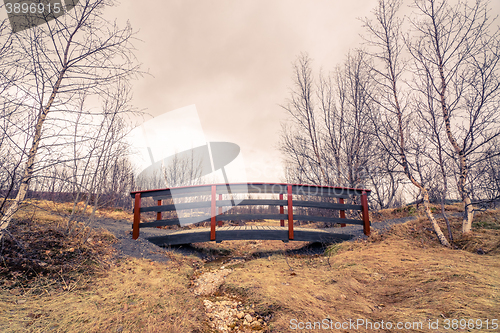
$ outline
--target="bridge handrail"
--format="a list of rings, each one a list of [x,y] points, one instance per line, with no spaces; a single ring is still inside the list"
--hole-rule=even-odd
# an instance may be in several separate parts
[[[226,184],[195,185],[163,189],[146,190],[142,191],[132,191],[130,196],[134,197],[135,193],[140,192],[142,197],[152,197],[166,199],[171,197],[171,190],[175,190],[175,197],[202,195],[211,195],[211,186],[216,186],[218,191],[226,189],[227,185],[231,185],[231,193],[243,193],[288,194],[288,185],[292,185],[292,194],[297,195],[312,195],[332,197],[343,198],[347,198],[353,195],[360,196],[363,191],[370,193],[372,190],[340,187],[314,185],[298,184],[276,183],[236,183]],[[304,191],[307,187],[308,191]]]
[[[370,225],[368,213],[368,203],[367,196],[371,191],[367,189],[362,189],[326,186],[298,184],[274,183],[238,183],[234,184],[221,184],[199,185],[162,189],[139,191],[131,191],[131,196],[135,199],[134,208],[133,239],[138,239],[140,227],[155,227],[180,224],[178,219],[161,220],[161,212],[186,209],[201,208],[211,208],[211,215],[193,217],[193,222],[200,222],[211,221],[211,228],[210,239],[215,241],[215,231],[216,221],[222,226],[222,220],[247,219],[280,219],[280,225],[284,227],[284,219],[288,219],[288,229],[289,239],[293,241],[293,220],[321,221],[339,223],[344,227],[346,223],[353,224],[361,224],[366,235],[370,235]],[[222,206],[232,206],[232,200],[222,200],[222,193],[226,193],[229,185],[232,193],[268,193],[279,194],[280,200],[264,199],[250,199],[238,200],[237,206],[252,205],[269,205],[280,206],[280,214],[222,214]],[[340,218],[293,214],[293,206],[300,207],[327,208],[340,211]],[[162,205],[163,200],[172,198],[172,191],[175,191],[175,198],[182,197],[210,195],[210,201],[201,201],[185,203]],[[338,203],[307,201],[293,201],[293,195],[330,197],[338,198]],[[140,223],[140,212],[157,212],[157,221]],[[363,220],[346,219],[345,210],[361,210]],[[141,199],[145,197],[152,197],[159,205],[148,207],[141,207]],[[361,205],[352,205],[344,204],[344,199],[353,196],[361,196]],[[288,206],[288,213],[284,214],[284,206]],[[216,207],[219,207],[219,214],[216,214]],[[285,201],[283,195],[288,195]],[[216,197],[219,192],[219,201]]]

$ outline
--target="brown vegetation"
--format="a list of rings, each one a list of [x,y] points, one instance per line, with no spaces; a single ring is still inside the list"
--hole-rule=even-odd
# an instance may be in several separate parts
[[[441,326],[445,319],[498,319],[500,272],[500,210],[477,213],[472,235],[461,237],[461,218],[451,216],[450,221],[457,236],[455,244],[459,249],[449,249],[441,246],[423,216],[410,209],[381,210],[380,218],[416,215],[418,219],[394,227],[386,234],[373,234],[368,240],[331,245],[320,253],[309,253],[302,243],[271,241],[248,241],[196,244],[200,251],[211,254],[219,260],[204,262],[196,257],[167,252],[171,260],[167,264],[131,258],[118,260],[112,256],[113,237],[105,231],[92,231],[91,241],[82,243],[79,238],[61,237],[57,222],[51,222],[48,211],[33,214],[34,223],[26,224],[20,218],[9,231],[20,244],[29,244],[23,252],[7,235],[2,252],[0,303],[0,331],[19,332],[40,332],[50,329],[54,332],[210,332],[203,304],[204,298],[213,300],[225,295],[254,307],[256,315],[271,318],[265,329],[269,332],[289,331],[291,319],[314,322],[329,318],[335,322],[353,319],[368,319],[373,322],[421,321],[426,325],[414,332],[427,332],[427,320],[440,320]],[[203,272],[218,269],[234,257],[241,257],[215,296],[197,297],[192,290],[192,280]],[[363,332],[368,330],[360,328],[349,332]],[[455,206],[446,206],[451,212]],[[445,225],[441,218],[438,223]]]

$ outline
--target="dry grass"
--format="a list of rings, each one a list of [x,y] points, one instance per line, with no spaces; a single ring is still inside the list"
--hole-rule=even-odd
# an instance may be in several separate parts
[[[166,264],[155,263],[147,260],[128,259],[117,262],[112,245],[116,238],[105,230],[90,230],[88,241],[83,242],[78,231],[69,236],[64,232],[64,212],[71,204],[52,203],[43,201],[25,205],[18,213],[9,230],[16,240],[7,236],[1,252],[2,264],[0,268],[0,332],[194,332],[203,330],[202,306],[188,289],[194,269],[200,263],[200,259],[170,254],[171,260]],[[100,212],[107,217],[114,216],[112,212]]]
[[[410,216],[424,216],[425,214],[423,210],[423,203],[417,207],[417,205],[411,205],[395,208],[391,208],[379,210],[370,212],[370,220],[373,222],[378,222],[390,219],[400,218]],[[456,213],[463,212],[463,203],[455,203],[453,204],[445,205],[445,212],[448,214],[452,214]],[[441,214],[441,206],[438,204],[430,204],[431,211],[435,214]]]
[[[288,331],[291,319],[307,322],[321,321],[326,318],[341,322],[350,319],[368,319],[373,322],[388,321],[395,322],[420,321],[426,325],[428,319],[439,320],[443,323],[444,318],[500,319],[498,309],[500,305],[500,259],[498,255],[480,255],[444,248],[431,238],[426,237],[426,226],[423,220],[395,227],[391,233],[385,236],[375,236],[366,241],[336,245],[331,252],[336,253],[330,259],[323,257],[291,257],[286,260],[283,256],[273,256],[267,259],[259,259],[248,262],[228,277],[226,288],[246,296],[262,313],[273,312],[275,316],[272,325],[276,332]],[[422,330],[413,331],[430,331],[424,325]],[[357,332],[371,331],[361,328]]]
[[[394,227],[391,232],[381,235],[375,233],[367,240],[330,246],[323,255],[293,255],[293,250],[303,247],[304,243],[273,241],[238,241],[195,244],[201,251],[221,257],[225,261],[233,257],[246,257],[245,261],[232,266],[233,271],[227,278],[218,295],[232,295],[247,304],[254,304],[256,312],[262,316],[273,315],[268,327],[269,333],[290,331],[290,319],[306,322],[321,321],[326,318],[341,322],[351,319],[367,319],[373,322],[423,322],[422,329],[406,330],[413,332],[437,332],[428,329],[427,320],[440,320],[441,329],[445,319],[499,319],[500,297],[500,210],[478,213],[475,218],[473,236],[459,237],[460,218],[452,217],[451,222],[458,249],[447,249],[439,245],[426,219],[421,217],[405,224]],[[171,260],[165,264],[135,259],[107,260],[105,249],[110,247],[111,240],[104,234],[101,244],[71,244],[71,240],[65,240],[63,248],[100,248],[102,260],[85,267],[95,268],[85,274],[79,270],[64,283],[54,272],[42,283],[38,276],[33,286],[26,282],[13,284],[12,278],[2,274],[3,283],[0,292],[0,332],[211,332],[205,322],[202,298],[196,298],[190,288],[193,278],[203,270],[218,268],[224,264],[218,261],[205,264],[195,257],[169,253]],[[54,217],[48,210],[34,213],[35,229],[50,226]],[[413,212],[403,210],[389,211],[379,213],[392,218],[407,216]],[[355,330],[348,329],[344,332],[372,332],[361,327]],[[51,278],[54,283],[45,283]],[[445,228],[443,220],[438,221]]]
[[[62,222],[70,215],[73,209],[73,202],[57,202],[46,200],[28,199],[23,205],[21,210],[17,212],[16,217],[22,219],[35,218],[39,221]],[[95,216],[101,218],[126,219],[130,220],[134,217],[132,213],[118,208],[101,208],[96,210]],[[85,208],[84,202],[79,202],[76,207],[75,212],[82,214]],[[89,217],[92,211],[92,206],[87,206],[84,216],[85,215]]]
[[[68,292],[54,290],[41,295],[34,295],[3,290],[0,297],[0,332],[42,332],[46,331],[57,332],[194,332],[203,330],[202,305],[188,289],[189,279],[193,271],[186,259],[179,261],[173,260],[167,264],[156,263],[145,260],[128,259],[112,265],[105,276],[96,276],[87,284],[86,288]]]

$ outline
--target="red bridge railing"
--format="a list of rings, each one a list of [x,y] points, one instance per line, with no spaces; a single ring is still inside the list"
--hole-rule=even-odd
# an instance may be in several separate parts
[[[210,215],[200,216],[184,219],[188,222],[203,222],[210,221],[210,240],[216,240],[216,225],[222,226],[222,221],[233,220],[268,219],[280,220],[280,225],[284,227],[284,220],[288,219],[288,240],[294,240],[294,220],[317,221],[339,223],[343,226],[347,224],[358,224],[363,226],[364,235],[370,235],[370,227],[368,203],[367,197],[371,190],[362,189],[325,186],[277,183],[239,183],[235,184],[224,184],[200,185],[131,192],[131,196],[135,199],[134,208],[133,239],[138,239],[141,227],[156,227],[181,224],[179,218],[162,219],[162,212],[176,211],[185,209],[210,208]],[[263,214],[259,213],[241,214],[231,214],[231,211],[222,214],[222,207],[235,206],[251,206],[253,205],[280,206],[279,214]],[[251,199],[235,200],[222,200],[222,194],[228,194],[228,187],[231,194],[239,194],[243,193],[252,194],[256,193],[263,194],[279,194],[279,200],[271,199]],[[293,213],[293,207],[304,207],[319,208],[339,211],[340,218],[334,217],[328,217],[312,214],[302,215]],[[162,204],[165,200],[184,197],[210,197],[210,200],[203,200],[191,202],[174,204]],[[144,212],[157,212],[156,221],[150,222],[140,222],[140,214]],[[345,214],[346,210],[360,211],[362,219],[348,219]],[[152,197],[157,205],[146,207],[141,207],[141,198]],[[337,203],[308,200],[313,197],[337,198]],[[360,197],[360,204],[345,204],[344,199]],[[305,196],[307,200],[292,200],[294,196]],[[287,213],[283,212],[286,205]]]

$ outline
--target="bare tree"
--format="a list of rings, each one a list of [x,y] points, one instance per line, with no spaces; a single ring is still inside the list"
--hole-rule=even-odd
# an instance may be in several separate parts
[[[74,195],[73,206],[68,222],[68,232],[72,231],[72,221],[79,213],[85,214],[88,207],[92,206],[91,217],[88,222],[92,224],[97,208],[111,204],[107,201],[116,201],[117,196],[123,196],[126,189],[130,189],[131,184],[124,186],[124,181],[131,181],[132,175],[131,167],[126,158],[127,148],[124,138],[127,132],[127,126],[125,122],[124,114],[130,113],[133,109],[129,104],[131,98],[130,87],[117,82],[115,87],[111,87],[103,100],[99,113],[95,114],[88,110],[80,109],[75,121],[73,139],[70,143],[72,147],[72,158],[65,165],[66,169],[71,171],[71,176],[67,177],[66,182]],[[77,204],[84,199],[83,208],[80,213]],[[120,183],[119,189],[110,190],[116,183]],[[85,124],[84,117],[92,120]],[[83,101],[86,96],[81,96]]]
[[[174,187],[183,186],[198,185],[202,183],[201,175],[202,173],[202,160],[193,154],[192,150],[190,155],[183,154],[181,157],[177,153],[169,165],[162,165],[162,173],[167,187]]]
[[[464,1],[452,6],[445,0],[414,0],[415,12],[411,19],[413,30],[406,43],[414,61],[414,66],[418,80],[418,91],[428,99],[432,99],[440,108],[444,125],[444,131],[457,161],[459,173],[457,186],[459,194],[464,204],[464,216],[462,226],[462,233],[471,232],[474,209],[471,200],[471,187],[468,183],[470,164],[484,156],[486,145],[500,135],[500,115],[497,110],[500,94],[499,62],[500,58],[500,33],[497,27],[493,26],[489,14],[489,10],[485,1],[477,0],[471,5]]]
[[[373,162],[372,157],[376,156],[379,151],[370,143],[371,123],[368,116],[373,105],[369,94],[373,91],[370,69],[365,58],[365,53],[360,49],[349,53],[343,65],[336,68],[333,80],[320,79],[321,110],[326,131],[323,131],[325,143],[324,155],[328,156],[332,155],[336,166],[336,184],[352,187],[363,186],[367,179],[368,164]],[[333,89],[333,100],[329,95]],[[328,87],[333,81],[333,88]]]
[[[375,150],[370,150],[369,133],[368,110],[371,106],[367,92],[370,88],[370,77],[361,51],[356,51],[348,56],[343,66],[339,66],[332,75],[319,75],[317,80],[313,78],[311,61],[307,55],[302,54],[294,65],[294,84],[297,88],[292,90],[288,103],[284,108],[291,116],[291,122],[283,125],[281,148],[287,159],[287,175],[296,181],[327,185],[360,186],[367,178],[365,172],[370,154],[375,154]]]
[[[107,88],[120,80],[126,81],[138,73],[138,66],[134,60],[132,41],[133,31],[129,25],[122,29],[102,16],[105,8],[115,4],[111,0],[82,0],[68,13],[42,25],[10,35],[13,41],[11,46],[16,53],[15,67],[28,73],[23,78],[15,83],[15,87],[29,97],[28,101],[20,105],[26,115],[33,115],[34,122],[29,128],[32,133],[32,140],[23,157],[24,165],[16,198],[5,211],[0,221],[0,231],[5,230],[19,206],[26,196],[30,182],[37,170],[41,144],[50,137],[57,141],[57,127],[54,121],[50,122],[52,113],[70,113],[75,106],[71,101],[76,92],[85,91],[88,95],[101,96],[108,94]],[[16,96],[11,94],[12,100]],[[61,162],[54,159],[54,163]]]
[[[15,66],[19,59],[16,55],[13,45],[13,37],[10,31],[9,22],[7,18],[0,22],[0,218],[6,206],[7,200],[16,190],[16,184],[19,179],[20,167],[22,162],[22,158],[19,153],[27,141],[26,132],[23,131],[23,125],[19,126],[18,122],[20,118],[19,111],[19,104],[10,98],[8,92],[15,88],[15,83],[26,75],[26,70]],[[0,5],[0,9],[4,6]]]
[[[450,170],[453,166],[453,162],[451,159],[452,152],[446,150],[446,138],[443,130],[444,126],[443,117],[440,116],[436,101],[428,90],[432,89],[430,83],[421,88],[426,89],[426,93],[417,97],[414,110],[419,116],[420,121],[416,124],[418,129],[432,146],[432,147],[426,156],[438,166],[441,176],[433,175],[431,182],[434,182],[431,188],[431,194],[433,189],[441,204],[441,212],[445,220],[448,232],[448,236],[451,242],[453,242],[453,236],[450,223],[445,210],[445,204],[448,191],[448,179]],[[414,90],[419,92],[419,88],[415,87]]]
[[[370,167],[367,167],[367,174],[369,178],[368,184],[373,188],[371,195],[372,206],[379,209],[382,209],[396,206],[401,203],[398,197],[401,193],[403,182],[405,175],[403,175],[399,169],[399,164],[387,154],[379,154],[370,157]],[[375,151],[384,151],[380,146],[375,149]],[[377,145],[376,141],[371,144]]]
[[[315,107],[315,99],[314,79],[312,75],[311,60],[306,54],[302,54],[293,65],[294,75],[294,87],[291,91],[290,96],[286,104],[282,106],[289,114],[292,118],[295,126],[291,127],[283,126],[283,143],[280,148],[289,156],[294,159],[294,164],[298,165],[303,172],[308,181],[315,184],[325,184],[327,178],[322,164],[320,136],[318,132],[318,117]]]
[[[424,140],[415,133],[415,118],[408,111],[408,98],[404,98],[402,93],[403,77],[405,70],[405,62],[402,56],[404,49],[404,44],[402,38],[402,20],[398,18],[397,13],[401,5],[401,0],[379,0],[378,5],[374,11],[375,20],[364,19],[364,23],[369,35],[366,41],[373,51],[369,54],[374,58],[374,78],[379,88],[379,93],[372,99],[379,104],[379,109],[372,112],[372,119],[374,123],[374,133],[385,150],[400,166],[411,183],[419,189],[422,194],[425,212],[438,238],[443,245],[451,246],[442,232],[430,209],[429,192],[424,180],[425,166],[421,157],[425,149]]]
[[[480,210],[489,207],[495,207],[500,200],[500,138],[491,141],[486,149],[482,159],[478,160],[470,164],[470,183],[474,185],[471,192],[474,196],[472,199],[474,204],[478,206]]]

